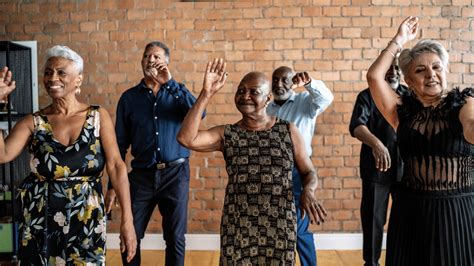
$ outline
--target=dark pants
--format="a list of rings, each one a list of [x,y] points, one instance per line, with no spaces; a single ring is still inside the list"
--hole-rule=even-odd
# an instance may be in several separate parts
[[[316,253],[314,242],[313,233],[309,231],[310,220],[307,213],[303,219],[301,217],[300,198],[303,188],[301,178],[295,166],[292,173],[293,177],[293,189],[295,198],[295,202],[297,213],[297,239],[296,246],[300,261],[302,266],[314,266],[317,264]]]
[[[166,252],[165,265],[174,266],[184,265],[185,253],[185,236],[187,225],[187,211],[189,187],[189,162],[187,159],[185,162],[175,166],[160,170],[148,169],[133,169],[129,174],[132,208],[135,229],[138,241],[137,252],[133,260],[129,263],[126,262],[126,256],[123,252],[122,257],[123,265],[140,265],[141,261],[140,250],[140,242],[144,235],[145,231],[156,205],[157,205],[162,216],[162,224],[164,239],[166,243]]]
[[[386,222],[387,212],[389,197],[395,185],[379,183],[363,179],[362,184],[362,196],[360,212],[361,212],[361,219],[363,235],[363,258],[366,266],[370,265],[371,266],[380,265],[379,260],[381,253],[382,243],[384,230],[384,226]]]

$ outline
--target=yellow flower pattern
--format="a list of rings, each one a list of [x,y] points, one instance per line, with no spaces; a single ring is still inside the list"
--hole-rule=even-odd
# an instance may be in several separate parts
[[[59,165],[56,166],[56,171],[54,171],[54,177],[56,178],[60,178],[64,177],[67,178],[69,176],[70,172],[70,171],[69,167],[65,166],[63,167]]]

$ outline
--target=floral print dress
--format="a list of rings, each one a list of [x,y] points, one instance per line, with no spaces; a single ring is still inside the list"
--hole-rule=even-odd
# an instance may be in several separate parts
[[[21,204],[22,215],[19,228],[20,232],[19,237],[20,244],[19,251],[20,265],[105,265],[105,246],[106,220],[103,194],[100,180],[105,161],[104,154],[100,141],[99,134],[100,118],[99,107],[91,106],[88,111],[85,123],[79,137],[73,144],[66,146],[55,140],[51,127],[46,116],[41,111],[34,113],[34,132],[28,147],[31,155],[31,173],[24,181],[20,187],[19,197]]]

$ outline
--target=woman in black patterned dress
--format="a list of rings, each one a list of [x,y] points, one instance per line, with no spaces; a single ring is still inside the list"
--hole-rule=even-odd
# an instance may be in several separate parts
[[[76,96],[80,91],[82,81],[83,59],[68,47],[57,45],[48,50],[43,80],[46,91],[53,101],[50,105],[32,115],[28,115],[17,123],[5,140],[0,132],[0,163],[9,162],[19,155],[24,148],[28,146],[31,156],[31,173],[22,183],[19,194],[22,216],[19,225],[19,259],[21,265],[105,265],[106,216],[101,184],[102,170],[106,167],[110,178],[117,190],[122,208],[121,239],[121,250],[127,249],[127,256],[129,260],[134,256],[137,243],[133,225],[126,167],[120,156],[115,138],[112,120],[105,109],[88,105],[79,101]],[[11,75],[3,70],[2,75],[6,74],[7,79],[0,78],[0,82],[11,85]]]
[[[387,121],[397,130],[398,142],[405,167],[401,186],[394,195],[388,231],[386,265],[474,265],[474,88],[448,89],[446,78],[448,63],[448,53],[440,43],[430,40],[421,40],[413,48],[401,51],[404,44],[416,37],[419,27],[418,17],[408,17],[401,24],[396,35],[370,68],[367,74],[368,83],[375,102]],[[400,67],[403,72],[405,80],[411,91],[411,95],[398,98],[383,77],[396,53],[400,52]]]
[[[304,215],[309,215],[311,222],[320,223],[326,214],[324,208],[317,201],[314,195],[317,184],[316,172],[305,150],[302,138],[294,125],[267,115],[266,107],[270,100],[270,83],[263,73],[257,72],[248,73],[241,81],[235,95],[235,103],[243,118],[234,124],[216,126],[208,130],[199,131],[200,118],[212,96],[223,87],[226,77],[225,64],[221,58],[208,63],[204,79],[203,88],[195,104],[186,116],[181,130],[178,135],[178,141],[187,148],[199,151],[223,151],[229,180],[226,190],[221,226],[221,248],[220,265],[293,265],[295,260],[296,224],[296,207],[302,207]],[[304,185],[300,206],[295,206],[292,187],[292,170],[294,162],[303,177]]]

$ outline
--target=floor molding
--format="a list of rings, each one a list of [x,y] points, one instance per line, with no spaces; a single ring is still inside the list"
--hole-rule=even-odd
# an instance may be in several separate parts
[[[328,233],[326,234],[314,234],[316,248],[319,250],[358,250],[362,249],[362,233],[334,233],[332,234]],[[219,250],[220,246],[220,239],[218,234],[186,234],[186,250]],[[165,250],[165,244],[162,234],[146,234],[141,243],[141,248],[144,250]],[[112,249],[119,249],[119,234],[115,233],[107,233],[107,248]],[[385,248],[386,234],[384,234],[383,244],[383,248]]]

